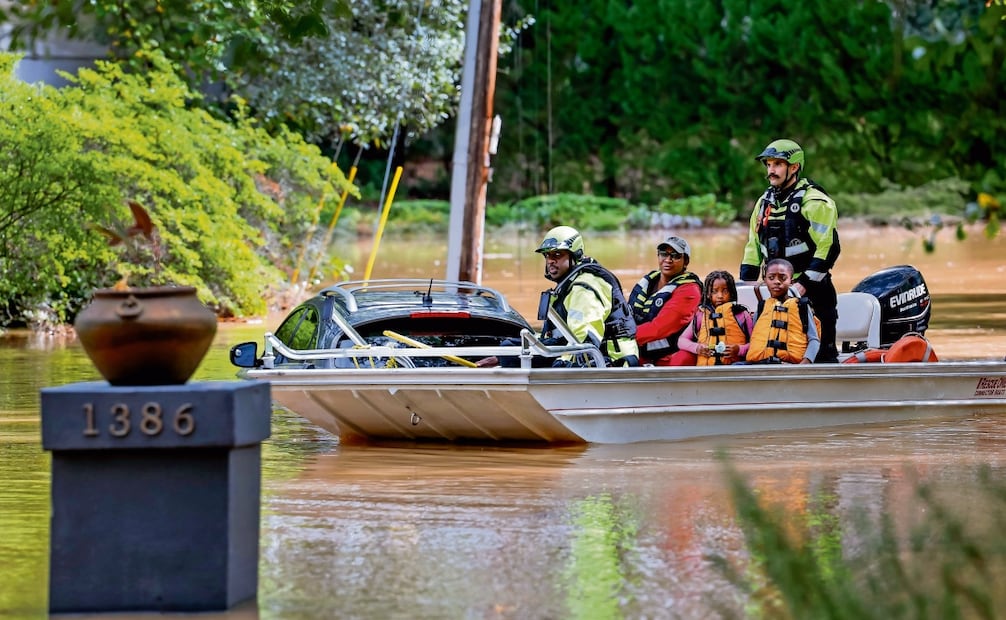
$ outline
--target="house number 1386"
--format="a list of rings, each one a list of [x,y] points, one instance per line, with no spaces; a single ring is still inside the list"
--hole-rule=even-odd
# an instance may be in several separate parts
[[[137,416],[125,403],[116,403],[110,408],[111,422],[107,427],[107,432],[114,437],[123,438],[129,435],[135,427],[143,434],[151,437],[158,436],[164,429],[167,422],[171,431],[180,436],[188,436],[195,431],[195,419],[193,415],[193,405],[189,403],[182,404],[173,414],[165,415],[160,404],[155,402],[148,402],[141,407]],[[84,437],[95,437],[100,435],[93,403],[86,403],[83,408],[85,417],[85,428],[83,433]]]

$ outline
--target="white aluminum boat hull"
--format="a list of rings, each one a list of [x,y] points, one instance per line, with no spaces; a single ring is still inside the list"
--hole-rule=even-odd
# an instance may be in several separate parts
[[[881,423],[982,414],[1006,414],[1006,362],[942,362],[930,364],[751,365],[726,367],[527,369],[430,368],[303,370],[247,370],[246,378],[271,382],[273,401],[351,442],[354,438],[491,442],[616,443],[676,440],[720,435]]]

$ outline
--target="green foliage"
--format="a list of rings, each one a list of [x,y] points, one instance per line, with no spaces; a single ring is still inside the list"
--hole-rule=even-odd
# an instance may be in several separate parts
[[[63,320],[89,298],[91,290],[102,278],[101,265],[111,257],[103,239],[85,227],[86,222],[100,220],[110,202],[118,200],[118,194],[111,188],[93,183],[101,174],[102,166],[96,154],[85,150],[83,140],[65,120],[54,91],[49,88],[30,86],[12,78],[15,56],[0,54],[0,144],[5,145],[0,151],[0,282],[0,325],[22,319],[27,311],[42,311],[50,319]]]
[[[769,141],[783,136],[797,139],[808,153],[807,175],[833,193],[867,194],[886,191],[890,185],[919,188],[938,178],[955,177],[969,183],[969,193],[1006,191],[1003,152],[993,146],[1006,141],[1006,117],[999,113],[1006,76],[1006,29],[1002,28],[1003,7],[957,0],[939,3],[848,2],[839,0],[781,5],[778,0],[661,0],[617,6],[597,1],[555,0],[542,9],[498,82],[496,110],[510,121],[495,163],[497,181],[490,187],[491,199],[503,201],[533,193],[577,192],[629,197],[633,202],[654,204],[668,197],[714,195],[743,213],[764,187],[764,172],[752,158]]]
[[[435,3],[413,0],[386,2],[366,0],[350,2],[345,12],[321,16],[329,35],[296,42],[273,36],[276,43],[265,51],[261,62],[242,74],[228,77],[230,85],[247,98],[260,117],[272,124],[291,124],[312,140],[348,140],[361,144],[388,146],[397,125],[401,125],[413,139],[445,121],[457,106],[459,77],[464,44],[464,17],[468,3],[463,0],[445,0]]]
[[[833,195],[842,217],[865,217],[873,223],[880,224],[899,223],[906,218],[911,219],[920,217],[927,219],[934,214],[964,214],[965,199],[969,189],[968,183],[958,178],[950,178],[934,180],[917,187],[905,187],[886,181],[881,182],[882,191],[874,193],[837,193]]]
[[[772,139],[786,135],[801,142],[809,154],[807,174],[833,192],[862,193],[884,192],[888,183],[914,188],[951,175],[969,182],[971,192],[1004,192],[1006,118],[999,112],[1006,75],[1006,8],[998,1],[895,2],[828,0],[783,7],[778,0],[659,0],[621,5],[597,0],[555,0],[544,4],[505,3],[503,49],[514,49],[513,57],[502,57],[494,107],[506,120],[489,199],[502,203],[536,194],[578,193],[623,197],[635,203],[654,204],[665,198],[713,194],[742,213],[764,187],[763,172],[751,157]],[[147,70],[150,59],[140,51],[156,46],[192,85],[218,78],[249,102],[251,113],[271,126],[286,125],[317,141],[355,140],[385,146],[399,122],[411,140],[447,119],[457,102],[466,2],[309,0],[237,0],[72,0],[60,3],[28,0],[0,6],[0,22],[10,27],[11,45],[26,47],[37,37],[55,31],[73,38],[108,42],[114,55],[134,69]]]
[[[658,203],[656,210],[661,213],[666,213],[683,217],[690,216],[699,218],[707,225],[725,226],[734,220],[738,215],[730,204],[717,201],[715,195],[711,194],[700,195],[674,199],[663,199]]]
[[[450,206],[449,201],[433,200],[393,201],[387,225],[396,232],[412,233],[433,232],[446,232],[449,226]]]
[[[146,282],[196,285],[202,299],[224,314],[263,314],[270,288],[283,281],[295,258],[294,246],[311,230],[320,195],[339,195],[346,186],[344,177],[314,148],[288,132],[272,137],[243,118],[237,109],[235,123],[225,123],[190,105],[194,96],[157,54],[147,56],[151,69],[141,75],[126,73],[120,65],[102,63],[71,78],[75,86],[58,90],[28,86],[13,78],[11,57],[3,56],[7,70],[0,78],[0,131],[8,132],[0,166],[0,189],[8,195],[0,204],[0,254],[0,279],[14,284],[0,291],[0,305],[9,321],[22,319],[41,305],[50,307],[63,319],[72,319],[94,286],[114,283],[116,256],[92,225],[115,230],[132,217],[125,205],[127,198],[145,205],[158,229],[165,254],[161,273],[148,273]]]
[[[534,197],[519,201],[509,208],[510,222],[520,222],[536,230],[544,230],[561,225],[571,225],[585,230],[604,231],[620,230],[630,206],[626,199],[571,194],[554,194]]]
[[[463,51],[465,0],[442,0],[432,3],[422,0],[311,0],[304,2],[285,0],[82,0],[43,2],[32,0],[0,7],[0,24],[9,24],[11,49],[30,49],[49,33],[109,45],[109,56],[138,73],[150,68],[143,50],[158,49],[193,89],[216,81],[249,101],[254,115],[272,127],[288,124],[312,140],[349,139],[361,144],[388,144],[397,123],[406,127],[414,138],[448,119],[458,101],[457,85]]]
[[[519,226],[523,223],[518,218],[515,218],[512,212],[512,204],[508,203],[496,203],[486,205],[485,224],[487,228],[498,228],[506,226]]]
[[[733,206],[709,194],[662,200],[655,205],[635,205],[624,199],[574,194],[538,196],[513,203],[488,204],[486,211],[487,228],[512,227],[535,230],[542,230],[561,224],[571,225],[586,231],[645,230],[656,227],[671,228],[708,226],[721,227],[748,216],[746,205],[742,213],[736,213]],[[885,182],[884,191],[877,193],[839,193],[834,195],[841,217],[862,218],[875,225],[896,225],[928,230],[938,223],[941,228],[947,223],[987,221],[990,228],[998,224],[999,201],[993,196],[981,193],[977,201],[965,203],[969,185],[956,177],[931,182],[919,187],[904,187]],[[447,232],[450,206],[446,201],[426,200],[404,200],[394,203],[389,220],[389,232]],[[376,218],[376,212],[366,217]]]
[[[751,602],[750,617],[862,619],[1001,617],[1006,601],[998,582],[1006,567],[1006,548],[999,533],[1006,524],[1006,488],[987,466],[977,472],[980,492],[975,502],[983,508],[981,520],[960,508],[971,503],[942,501],[935,484],[919,484],[913,507],[901,506],[922,517],[908,534],[896,531],[889,517],[873,523],[860,514],[842,515],[836,503],[823,496],[814,499],[806,515],[787,514],[764,505],[738,472],[728,467],[727,473],[739,523],[744,532],[751,559],[745,568],[732,565],[721,557],[711,558],[729,578],[746,592]],[[842,541],[858,541],[855,547]]]
[[[136,54],[141,50],[155,47],[193,79],[193,84],[220,78],[260,63],[265,51],[284,41],[329,35],[322,14],[347,14],[349,4],[344,0],[237,0],[76,0],[53,2],[28,0],[0,6],[0,22],[10,24],[11,49],[34,49],[39,40],[54,31],[73,39],[92,41],[109,45],[111,54],[138,70],[146,69],[146,60]]]
[[[625,219],[626,227],[630,230],[646,230],[652,227],[653,221],[653,214],[649,208],[645,206],[637,206],[631,208]]]
[[[1001,209],[1000,201],[991,194],[980,191],[974,201],[966,201],[970,191],[969,184],[958,178],[947,178],[933,181],[918,187],[902,187],[888,182],[884,182],[884,191],[872,194],[836,194],[835,198],[842,216],[864,218],[874,225],[897,225],[919,232],[924,250],[928,252],[935,251],[940,233],[944,228],[952,227],[956,241],[963,241],[968,237],[964,225],[982,221],[986,223],[983,233],[991,239],[1000,233],[999,213]]]

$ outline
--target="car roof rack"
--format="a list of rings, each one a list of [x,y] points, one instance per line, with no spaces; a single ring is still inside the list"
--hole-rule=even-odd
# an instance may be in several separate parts
[[[472,282],[414,278],[399,278],[395,279],[361,280],[343,281],[322,289],[319,294],[323,296],[339,295],[350,312],[355,312],[359,308],[356,297],[357,293],[369,291],[419,291],[432,294],[433,291],[448,293],[454,293],[460,290],[469,290],[474,295],[486,298],[495,302],[500,310],[506,312],[510,311],[510,307],[504,296],[495,289]]]

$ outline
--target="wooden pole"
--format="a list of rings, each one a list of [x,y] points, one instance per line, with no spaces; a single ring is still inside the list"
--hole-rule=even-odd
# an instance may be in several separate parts
[[[463,170],[453,170],[452,174],[464,173],[464,185],[463,214],[459,234],[451,236],[450,243],[458,245],[452,249],[460,251],[455,274],[452,260],[448,260],[448,278],[481,283],[486,195],[490,169],[489,150],[492,123],[501,12],[501,0],[471,0],[470,10],[478,10],[479,14],[476,33],[469,30],[468,35],[477,37],[475,58],[472,66],[473,78],[471,91],[470,122],[468,128],[468,141],[465,156],[467,166]],[[459,111],[459,120],[465,117]]]

